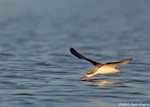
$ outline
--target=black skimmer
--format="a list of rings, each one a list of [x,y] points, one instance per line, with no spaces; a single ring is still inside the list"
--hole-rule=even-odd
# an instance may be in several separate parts
[[[73,48],[70,48],[70,51],[72,54],[80,59],[83,59],[90,62],[95,66],[92,70],[82,77],[80,77],[86,80],[87,80],[91,77],[97,74],[112,74],[119,73],[119,70],[115,68],[117,66],[123,64],[127,64],[132,61],[132,58],[130,58],[120,61],[116,62],[112,62],[104,63],[104,64],[95,60],[90,59],[84,56],[78,52]]]

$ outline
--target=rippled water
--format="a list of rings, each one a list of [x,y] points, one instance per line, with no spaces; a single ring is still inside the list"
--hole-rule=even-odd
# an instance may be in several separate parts
[[[119,103],[132,103],[139,104],[137,103],[150,104],[150,58],[150,1],[146,0],[138,0],[134,1],[126,0],[107,1],[103,0],[88,0],[84,1],[78,0],[31,0],[1,0],[0,3],[0,107],[115,107],[119,106]],[[131,57],[135,60],[130,64],[118,67],[122,73],[115,75],[98,75],[87,81],[80,80],[81,75],[82,76],[94,66],[89,63],[76,58],[69,53],[69,47],[73,47],[88,57],[104,62],[111,61],[117,61]]]

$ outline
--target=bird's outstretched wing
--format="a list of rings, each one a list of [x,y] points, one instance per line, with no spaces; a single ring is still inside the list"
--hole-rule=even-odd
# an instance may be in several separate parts
[[[70,52],[75,56],[81,59],[82,59],[86,60],[90,62],[96,66],[98,64],[102,64],[100,62],[90,59],[82,55],[73,48],[70,48]]]
[[[105,64],[112,67],[115,67],[122,64],[127,64],[132,61],[132,58],[128,58],[130,59],[126,59],[122,61],[116,62],[109,62]]]

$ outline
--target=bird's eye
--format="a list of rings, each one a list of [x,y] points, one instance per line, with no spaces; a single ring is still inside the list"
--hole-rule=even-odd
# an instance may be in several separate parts
[[[86,74],[88,75],[92,74],[90,73],[90,72]]]

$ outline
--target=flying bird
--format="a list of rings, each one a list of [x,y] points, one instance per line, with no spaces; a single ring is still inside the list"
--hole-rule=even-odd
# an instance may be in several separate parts
[[[80,77],[86,80],[90,79],[88,78],[95,76],[93,75],[102,74],[112,74],[119,73],[119,70],[114,67],[116,67],[122,64],[127,64],[132,61],[132,58],[129,58],[121,61],[115,62],[102,63],[92,59],[88,58],[84,56],[80,53],[75,50],[74,48],[70,48],[70,51],[72,54],[80,59],[83,59],[92,63],[95,67],[85,75],[82,77]]]

